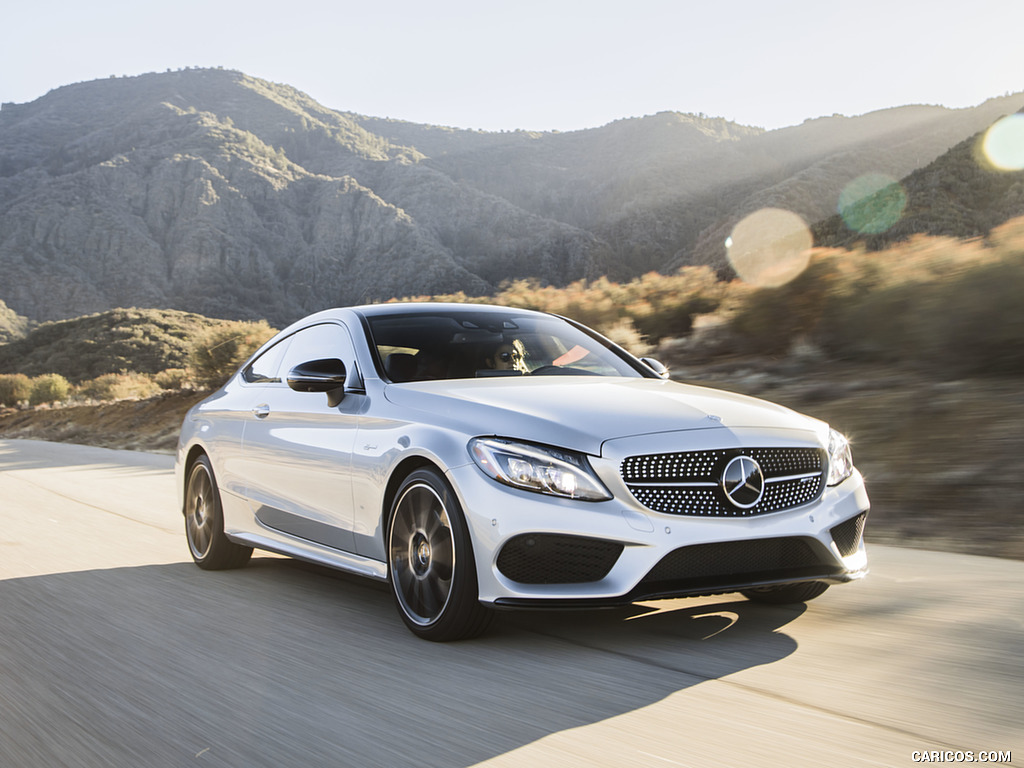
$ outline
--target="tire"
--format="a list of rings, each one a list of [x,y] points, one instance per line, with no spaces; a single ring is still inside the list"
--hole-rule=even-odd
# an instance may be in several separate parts
[[[190,552],[196,564],[206,570],[223,570],[241,567],[247,563],[252,553],[252,548],[232,543],[223,532],[223,516],[219,493],[209,458],[204,454],[198,457],[188,470],[184,504],[185,530]]]
[[[776,605],[783,605],[803,603],[820,596],[828,589],[829,584],[818,581],[813,581],[795,584],[746,590],[740,592],[748,599],[755,602]]]
[[[480,604],[474,558],[467,525],[459,504],[446,480],[434,469],[419,469],[407,476],[395,495],[389,516],[388,535],[388,567],[391,590],[400,615],[408,628],[420,638],[440,642],[472,638],[485,631],[493,616],[492,610]]]

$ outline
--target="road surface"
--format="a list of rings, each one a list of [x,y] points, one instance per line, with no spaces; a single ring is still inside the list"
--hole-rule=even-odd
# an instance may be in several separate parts
[[[872,574],[863,582],[835,588],[803,608],[770,608],[730,597],[654,602],[630,609],[591,613],[505,613],[479,641],[440,645],[418,640],[405,630],[383,586],[278,557],[258,555],[242,570],[207,574],[191,564],[177,511],[169,456],[28,441],[0,441],[0,764],[3,768],[213,766],[531,766],[780,766],[911,766],[924,757],[1006,757],[1024,764],[1024,562],[872,546]]]

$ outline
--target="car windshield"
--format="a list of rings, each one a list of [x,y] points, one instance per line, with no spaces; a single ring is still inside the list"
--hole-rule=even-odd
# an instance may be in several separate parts
[[[625,357],[596,338],[558,317],[514,312],[482,312],[468,309],[377,314],[368,317],[372,347],[377,353],[382,371],[392,382],[510,376],[561,375],[587,375],[629,377],[643,376]]]

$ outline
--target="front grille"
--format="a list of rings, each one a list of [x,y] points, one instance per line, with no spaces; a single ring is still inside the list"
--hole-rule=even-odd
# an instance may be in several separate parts
[[[840,573],[842,569],[826,555],[821,553],[813,540],[796,537],[714,543],[688,546],[677,549],[667,555],[651,570],[634,591],[640,595],[690,592],[703,589],[727,591],[730,586],[785,579],[824,578]]]
[[[816,500],[824,490],[827,457],[824,451],[816,448],[755,448],[655,454],[629,457],[622,462],[621,474],[634,498],[652,511],[670,514],[721,517],[747,517],[790,509]],[[765,481],[764,493],[756,506],[745,510],[730,503],[721,487],[722,474],[729,461],[740,455],[752,457],[761,468]]]
[[[605,577],[614,565],[623,549],[621,543],[583,537],[554,534],[523,534],[512,538],[504,545],[497,559],[498,570],[506,577],[515,582],[527,584],[559,584],[582,583],[598,581]]]
[[[842,556],[848,557],[856,553],[859,548],[866,522],[867,512],[863,512],[831,529],[832,538]]]

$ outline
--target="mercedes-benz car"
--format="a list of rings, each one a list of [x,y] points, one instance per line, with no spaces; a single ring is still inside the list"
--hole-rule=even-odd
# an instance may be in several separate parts
[[[674,382],[656,360],[638,359],[594,331],[562,316],[495,306],[429,303],[387,304],[325,310],[287,327],[259,349],[224,386],[191,409],[184,420],[177,453],[176,476],[190,554],[202,569],[244,566],[256,547],[388,582],[400,616],[416,636],[439,641],[472,637],[484,631],[496,609],[601,607],[659,598],[738,592],[753,600],[774,603],[804,602],[868,572],[863,530],[870,503],[846,438],[820,421],[750,397]]]

